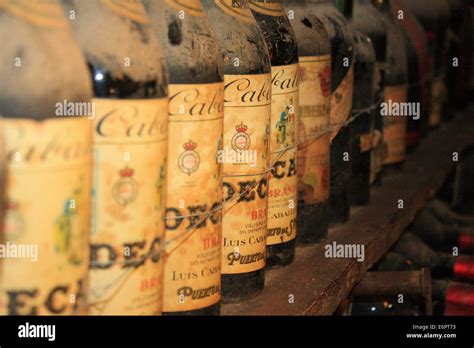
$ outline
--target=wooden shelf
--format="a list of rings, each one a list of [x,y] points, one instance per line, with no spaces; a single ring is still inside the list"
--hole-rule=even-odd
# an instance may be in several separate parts
[[[370,205],[351,209],[351,217],[348,223],[331,228],[325,242],[314,246],[298,248],[295,261],[285,268],[266,271],[266,286],[261,294],[247,302],[236,304],[227,304],[222,306],[222,315],[331,315],[336,309],[341,300],[347,297],[351,290],[362,278],[369,268],[375,264],[399,238],[401,233],[411,222],[427,200],[434,196],[455,164],[452,159],[454,151],[458,151],[461,155],[461,150],[467,146],[474,144],[474,119],[471,109],[425,137],[415,153],[409,155],[404,167],[403,173],[384,178],[383,186],[372,190]],[[359,262],[355,259],[336,259],[324,258],[325,246],[335,241],[339,244],[365,244],[365,262]],[[397,205],[399,198],[404,200],[404,209],[398,209]],[[294,295],[294,303],[290,303],[289,298]]]

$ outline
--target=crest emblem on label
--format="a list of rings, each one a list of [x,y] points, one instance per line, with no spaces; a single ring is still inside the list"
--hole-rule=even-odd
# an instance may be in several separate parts
[[[197,144],[191,140],[183,144],[184,152],[179,156],[178,161],[178,165],[181,171],[186,174],[190,175],[198,170],[200,163],[200,155],[194,150],[197,148]]]
[[[5,232],[8,240],[13,241],[18,240],[24,232],[25,223],[23,218],[18,210],[19,206],[18,202],[9,201],[7,200],[4,205],[5,211]]]
[[[239,151],[244,151],[249,149],[251,143],[251,139],[249,135],[247,134],[248,126],[247,126],[242,122],[241,124],[236,126],[236,129],[237,133],[235,133],[231,140],[231,145],[234,151],[241,152]]]
[[[133,177],[134,173],[134,170],[128,167],[123,168],[119,173],[120,177],[119,180],[114,184],[113,189],[113,195],[116,201],[121,205],[125,206],[133,202],[137,196],[138,192],[138,185]]]

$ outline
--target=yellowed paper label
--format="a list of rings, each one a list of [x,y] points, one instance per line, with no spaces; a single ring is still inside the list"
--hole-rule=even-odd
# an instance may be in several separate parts
[[[265,267],[267,218],[268,186],[269,146],[270,138],[271,94],[271,74],[259,74],[257,75],[227,75],[223,78],[225,82],[224,123],[224,146],[225,156],[222,160],[224,164],[224,186],[223,191],[225,203],[223,213],[222,274],[237,274],[255,271]]]
[[[44,0],[40,1],[22,0],[0,0],[0,8],[13,15],[23,19],[35,25],[43,27],[62,29],[67,28],[68,24],[67,20],[64,15],[60,4],[58,0]]]
[[[331,94],[330,122],[332,131],[330,140],[332,141],[336,136],[341,128],[348,119],[351,112],[352,107],[353,91],[354,69],[353,64],[344,78],[335,91]]]
[[[282,16],[285,14],[283,6],[283,1],[261,0],[249,0],[249,4],[251,9],[254,11],[267,15],[274,16]]]
[[[445,82],[445,78],[444,74],[441,74],[435,78],[432,85],[432,94],[431,111],[429,119],[429,126],[434,127],[440,124],[442,116],[442,105],[446,102],[447,98],[447,92]]]
[[[249,8],[249,3],[238,0],[215,0],[216,5],[220,8],[226,13],[232,16],[239,21],[250,24],[255,23],[255,21]]]
[[[167,211],[166,222],[166,250],[163,312],[189,311],[208,307],[220,301],[220,282],[222,230],[221,208],[222,198],[222,165],[217,157],[222,149],[224,84],[220,83],[189,85],[169,85],[169,135],[166,204]]]
[[[86,295],[88,278],[91,193],[92,137],[91,121],[84,118],[63,117],[40,121],[24,119],[3,119],[5,146],[7,161],[7,173],[5,196],[4,239],[0,245],[0,262],[2,269],[0,283],[0,314],[21,315],[35,315],[86,314]]]
[[[273,168],[270,175],[268,197],[267,245],[281,244],[296,238],[296,222],[297,188],[298,179],[296,158],[297,146],[297,127],[299,107],[298,64],[272,67],[272,108],[270,149],[271,155],[270,162]]]
[[[174,8],[179,11],[185,11],[186,14],[191,14],[189,15],[201,17],[205,15],[203,11],[202,6],[200,0],[165,0],[166,3],[170,6]]]
[[[164,236],[164,180],[166,171],[168,103],[167,98],[141,100],[95,99],[96,115],[94,122],[94,153],[93,194],[90,285],[89,292],[92,305],[91,314],[128,315],[148,315],[159,314],[162,309],[163,256],[162,251]]]
[[[298,127],[299,150],[297,155],[298,173],[298,190],[305,204],[312,204],[325,201],[329,196],[329,150],[330,146],[329,139],[329,126],[331,75],[331,65],[330,54],[312,57],[299,57],[299,97],[300,109]]]
[[[110,10],[116,14],[142,24],[149,24],[150,22],[149,18],[147,14],[144,6],[140,0],[101,0],[102,4]]]
[[[383,116],[384,128],[384,141],[387,145],[387,155],[384,160],[383,164],[391,164],[405,161],[406,151],[407,118],[406,116]],[[389,86],[385,87],[385,101],[393,103],[405,103],[407,99],[407,85],[401,85],[399,86]]]

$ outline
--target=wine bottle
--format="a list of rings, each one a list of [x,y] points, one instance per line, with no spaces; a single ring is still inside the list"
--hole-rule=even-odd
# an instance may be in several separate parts
[[[428,78],[430,73],[429,59],[426,35],[421,25],[415,16],[397,0],[391,0],[392,12],[395,17],[400,17],[399,22],[403,29],[407,56],[408,74],[408,81],[407,102],[411,103],[415,103],[420,106],[420,118],[410,117],[407,120],[407,151],[413,151],[419,143],[421,136],[426,134],[428,130],[429,118],[431,110],[431,87]]]
[[[352,134],[351,165],[351,175],[350,196],[352,204],[363,205],[368,203],[370,199],[370,176],[372,139],[375,111],[372,107],[375,96],[375,78],[374,74],[375,68],[375,54],[373,45],[369,37],[361,31],[354,31],[354,76],[353,105],[351,127]],[[343,0],[339,0],[334,3],[339,2],[343,13],[352,26],[353,12],[353,1]]]
[[[330,194],[329,201],[330,223],[341,223],[349,220],[350,210],[351,144],[351,129],[346,124],[351,113],[352,106],[354,70],[353,59],[353,33],[346,19],[334,6],[330,0],[310,0],[309,5],[309,13],[315,16],[322,21],[329,34],[331,42],[331,106],[330,113],[331,133],[330,162]]]
[[[356,0],[354,3],[354,13],[351,23],[355,29],[364,33],[369,36],[375,49],[376,61],[375,76],[374,80],[375,96],[373,102],[376,106],[375,112],[374,129],[372,136],[371,171],[370,174],[370,183],[373,184],[381,185],[382,179],[381,171],[383,166],[383,161],[386,155],[386,146],[383,141],[383,120],[381,116],[381,107],[383,102],[386,59],[387,37],[386,28],[381,13],[372,4],[370,0]]]
[[[442,222],[446,224],[457,226],[466,227],[474,227],[474,217],[457,213],[448,206],[449,205],[438,199],[435,199],[427,204],[427,209],[434,215]]]
[[[449,104],[454,106],[458,109],[464,109],[468,104],[470,100],[469,92],[471,88],[470,83],[472,79],[471,75],[472,67],[472,48],[468,43],[472,36],[472,20],[471,9],[469,5],[469,1],[463,0],[448,0],[449,4],[451,16],[451,23],[450,27],[454,36],[451,36],[448,52],[447,65],[447,87]]]
[[[398,19],[394,17],[391,8],[390,0],[385,0],[380,6],[384,22],[387,29],[387,60],[384,90],[384,101],[381,113],[382,114],[384,129],[384,141],[387,146],[387,155],[384,160],[384,173],[400,170],[406,156],[407,117],[416,117],[415,111],[408,108],[407,112],[403,112],[403,107],[407,101],[407,61],[405,43],[402,30],[398,24]]]
[[[433,76],[429,79],[431,83],[431,110],[429,118],[429,125],[434,128],[440,123],[442,110],[446,101],[446,87],[444,82],[445,76],[445,66],[446,46],[445,42],[446,34],[449,18],[449,5],[443,0],[434,2],[427,0],[420,0],[412,1],[400,0],[403,6],[409,9],[418,19],[422,25],[427,36],[429,48],[433,56]]]
[[[275,268],[285,266],[294,261],[297,230],[297,206],[298,194],[297,186],[298,182],[296,156],[298,147],[297,130],[299,115],[298,62],[298,51],[295,34],[285,13],[282,0],[249,0],[250,8],[263,36],[270,55],[272,70],[272,106],[270,148],[270,164],[272,168],[269,176],[267,238],[267,268]]]
[[[219,314],[220,300],[220,278],[222,230],[220,209],[222,201],[222,164],[218,157],[222,152],[223,116],[224,89],[221,54],[214,34],[207,20],[200,1],[194,0],[184,3],[174,0],[145,1],[144,3],[155,30],[166,52],[166,64],[169,74],[169,84],[168,161],[166,193],[166,257],[164,269],[163,314]]]
[[[91,310],[92,314],[145,315],[161,314],[162,309],[163,256],[162,252],[164,236],[164,182],[166,169],[168,104],[165,68],[159,43],[142,3],[135,0],[84,1],[64,0],[65,11],[71,16],[71,22],[87,59],[91,73],[95,96],[94,102],[96,110],[93,136],[94,148],[93,195],[90,284]]]
[[[370,179],[371,169],[372,137],[374,129],[375,113],[373,106],[376,94],[375,87],[375,66],[376,60],[374,48],[371,39],[365,34],[359,31],[355,31],[354,40],[354,78],[353,109],[352,113],[354,118],[352,122],[352,154],[351,165],[352,169],[351,182],[351,204],[364,205],[369,203],[370,199]]]
[[[439,303],[444,310],[440,311],[445,315],[450,315],[454,309],[461,307],[470,315],[474,315],[474,286],[469,284],[452,281],[448,279],[443,279],[439,280],[433,280],[432,285],[432,298]]]
[[[204,0],[202,3],[208,19],[215,32],[224,57],[224,135],[223,148],[234,153],[234,161],[224,161],[224,196],[222,254],[222,302],[236,302],[245,300],[256,295],[263,289],[266,248],[269,155],[271,104],[271,68],[269,55],[262,36],[249,8],[246,0],[237,1],[225,0]]]
[[[0,315],[60,315],[87,314],[87,297],[91,200],[92,146],[92,123],[89,117],[93,116],[92,89],[86,63],[59,2],[55,0],[31,1],[9,1],[0,1],[0,41],[2,45],[0,52],[0,91],[1,139],[4,149],[1,166],[5,168],[5,181],[0,182],[4,193],[2,228],[0,251]]]
[[[299,57],[299,100],[300,104],[298,130],[299,146],[297,156],[298,175],[297,242],[304,245],[320,242],[325,239],[328,229],[329,166],[329,117],[330,105],[331,51],[328,33],[320,20],[309,14],[308,2],[304,2],[293,0],[287,0],[284,7],[287,12],[292,11],[293,15],[289,20],[296,34]]]
[[[416,264],[422,267],[429,267],[434,277],[451,278],[456,278],[470,281],[474,280],[474,257],[466,256],[454,256],[451,254],[438,253],[434,251],[418,237],[408,232],[407,231],[400,239],[393,249],[393,251],[402,255],[410,259]]]
[[[464,253],[474,254],[474,229],[460,228],[443,224],[437,220],[437,218],[427,209],[423,209],[417,216],[411,226],[411,231],[432,247],[438,250],[452,251],[455,248]]]

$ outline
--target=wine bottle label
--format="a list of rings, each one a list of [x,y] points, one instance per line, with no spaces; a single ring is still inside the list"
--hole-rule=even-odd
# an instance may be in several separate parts
[[[363,153],[371,150],[372,149],[373,137],[373,132],[371,132],[369,133],[361,134],[360,139],[360,152]]]
[[[149,18],[143,5],[140,0],[101,0],[102,4],[111,11],[116,14],[142,24],[149,24],[150,22]]]
[[[75,314],[86,314],[86,294],[89,257],[89,242],[91,191],[92,137],[91,121],[81,117],[66,118],[38,121],[26,119],[3,119],[5,150],[7,161],[3,230],[4,235],[0,245],[0,264],[2,268],[0,283],[0,314],[20,315]]]
[[[300,107],[298,129],[299,146],[297,155],[298,175],[298,190],[305,204],[312,204],[325,201],[329,198],[329,121],[331,77],[331,64],[330,55],[309,57],[299,57],[299,99]]]
[[[222,274],[236,274],[252,272],[265,267],[265,261],[267,218],[268,179],[271,101],[271,74],[259,74],[257,75],[225,75],[224,128],[224,148],[225,156],[221,159],[224,164],[224,184],[223,193],[225,202],[223,211]]]
[[[431,111],[429,119],[429,125],[434,127],[440,124],[442,115],[442,105],[446,102],[447,98],[447,92],[445,82],[445,78],[444,74],[439,74],[433,81],[432,88]]]
[[[141,100],[100,99],[94,99],[96,107],[96,116],[94,120],[94,158],[90,285],[91,313],[96,314],[127,315],[145,315],[160,314],[162,307],[162,289],[163,263],[162,250],[164,235],[164,184],[167,137],[168,102],[166,98]]]
[[[279,17],[277,16],[284,16],[285,14],[283,6],[283,1],[267,0],[249,0],[249,5],[252,10],[262,14]]]
[[[351,112],[352,106],[353,91],[354,69],[352,65],[344,78],[336,89],[332,94],[331,97],[330,116],[331,134],[330,138],[331,142],[335,138],[339,131],[348,119]]]
[[[455,277],[462,279],[469,280],[474,280],[474,258],[470,257],[464,257],[457,257],[454,267],[454,268],[453,272]]]
[[[249,11],[249,6],[246,1],[234,0],[215,0],[216,5],[222,10],[226,13],[232,16],[237,20],[244,23],[251,24],[255,24],[255,21],[250,10]]]
[[[445,302],[446,304],[450,304],[463,306],[467,306],[472,308],[472,315],[474,315],[474,287],[467,284],[453,283],[448,286],[447,291],[446,289]]]
[[[68,22],[64,15],[59,1],[55,0],[32,1],[30,0],[0,0],[0,8],[12,15],[27,21],[32,24],[37,26],[49,28],[63,29],[68,27]]]
[[[213,305],[220,300],[220,281],[222,230],[221,212],[222,196],[222,165],[218,160],[218,155],[222,149],[224,87],[222,83],[169,85],[169,134],[166,203],[166,250],[163,312],[171,312],[195,310]]]
[[[270,161],[272,168],[269,181],[268,202],[267,246],[287,242],[296,238],[296,222],[297,188],[298,179],[296,158],[297,148],[297,127],[299,107],[298,63],[292,65],[272,67],[272,111],[271,122]]]
[[[467,233],[461,233],[459,237],[459,246],[462,252],[474,254],[474,235]]]
[[[185,13],[190,15],[192,16],[203,17],[205,14],[202,7],[200,0],[165,0],[166,3],[173,8],[179,11],[185,11]]]
[[[384,159],[384,164],[391,164],[403,162],[405,160],[406,152],[407,117],[403,116],[382,116],[384,127],[383,131],[384,135],[384,141],[387,146],[387,155]],[[407,85],[392,86],[385,86],[385,102],[392,105],[403,103],[407,102]]]

